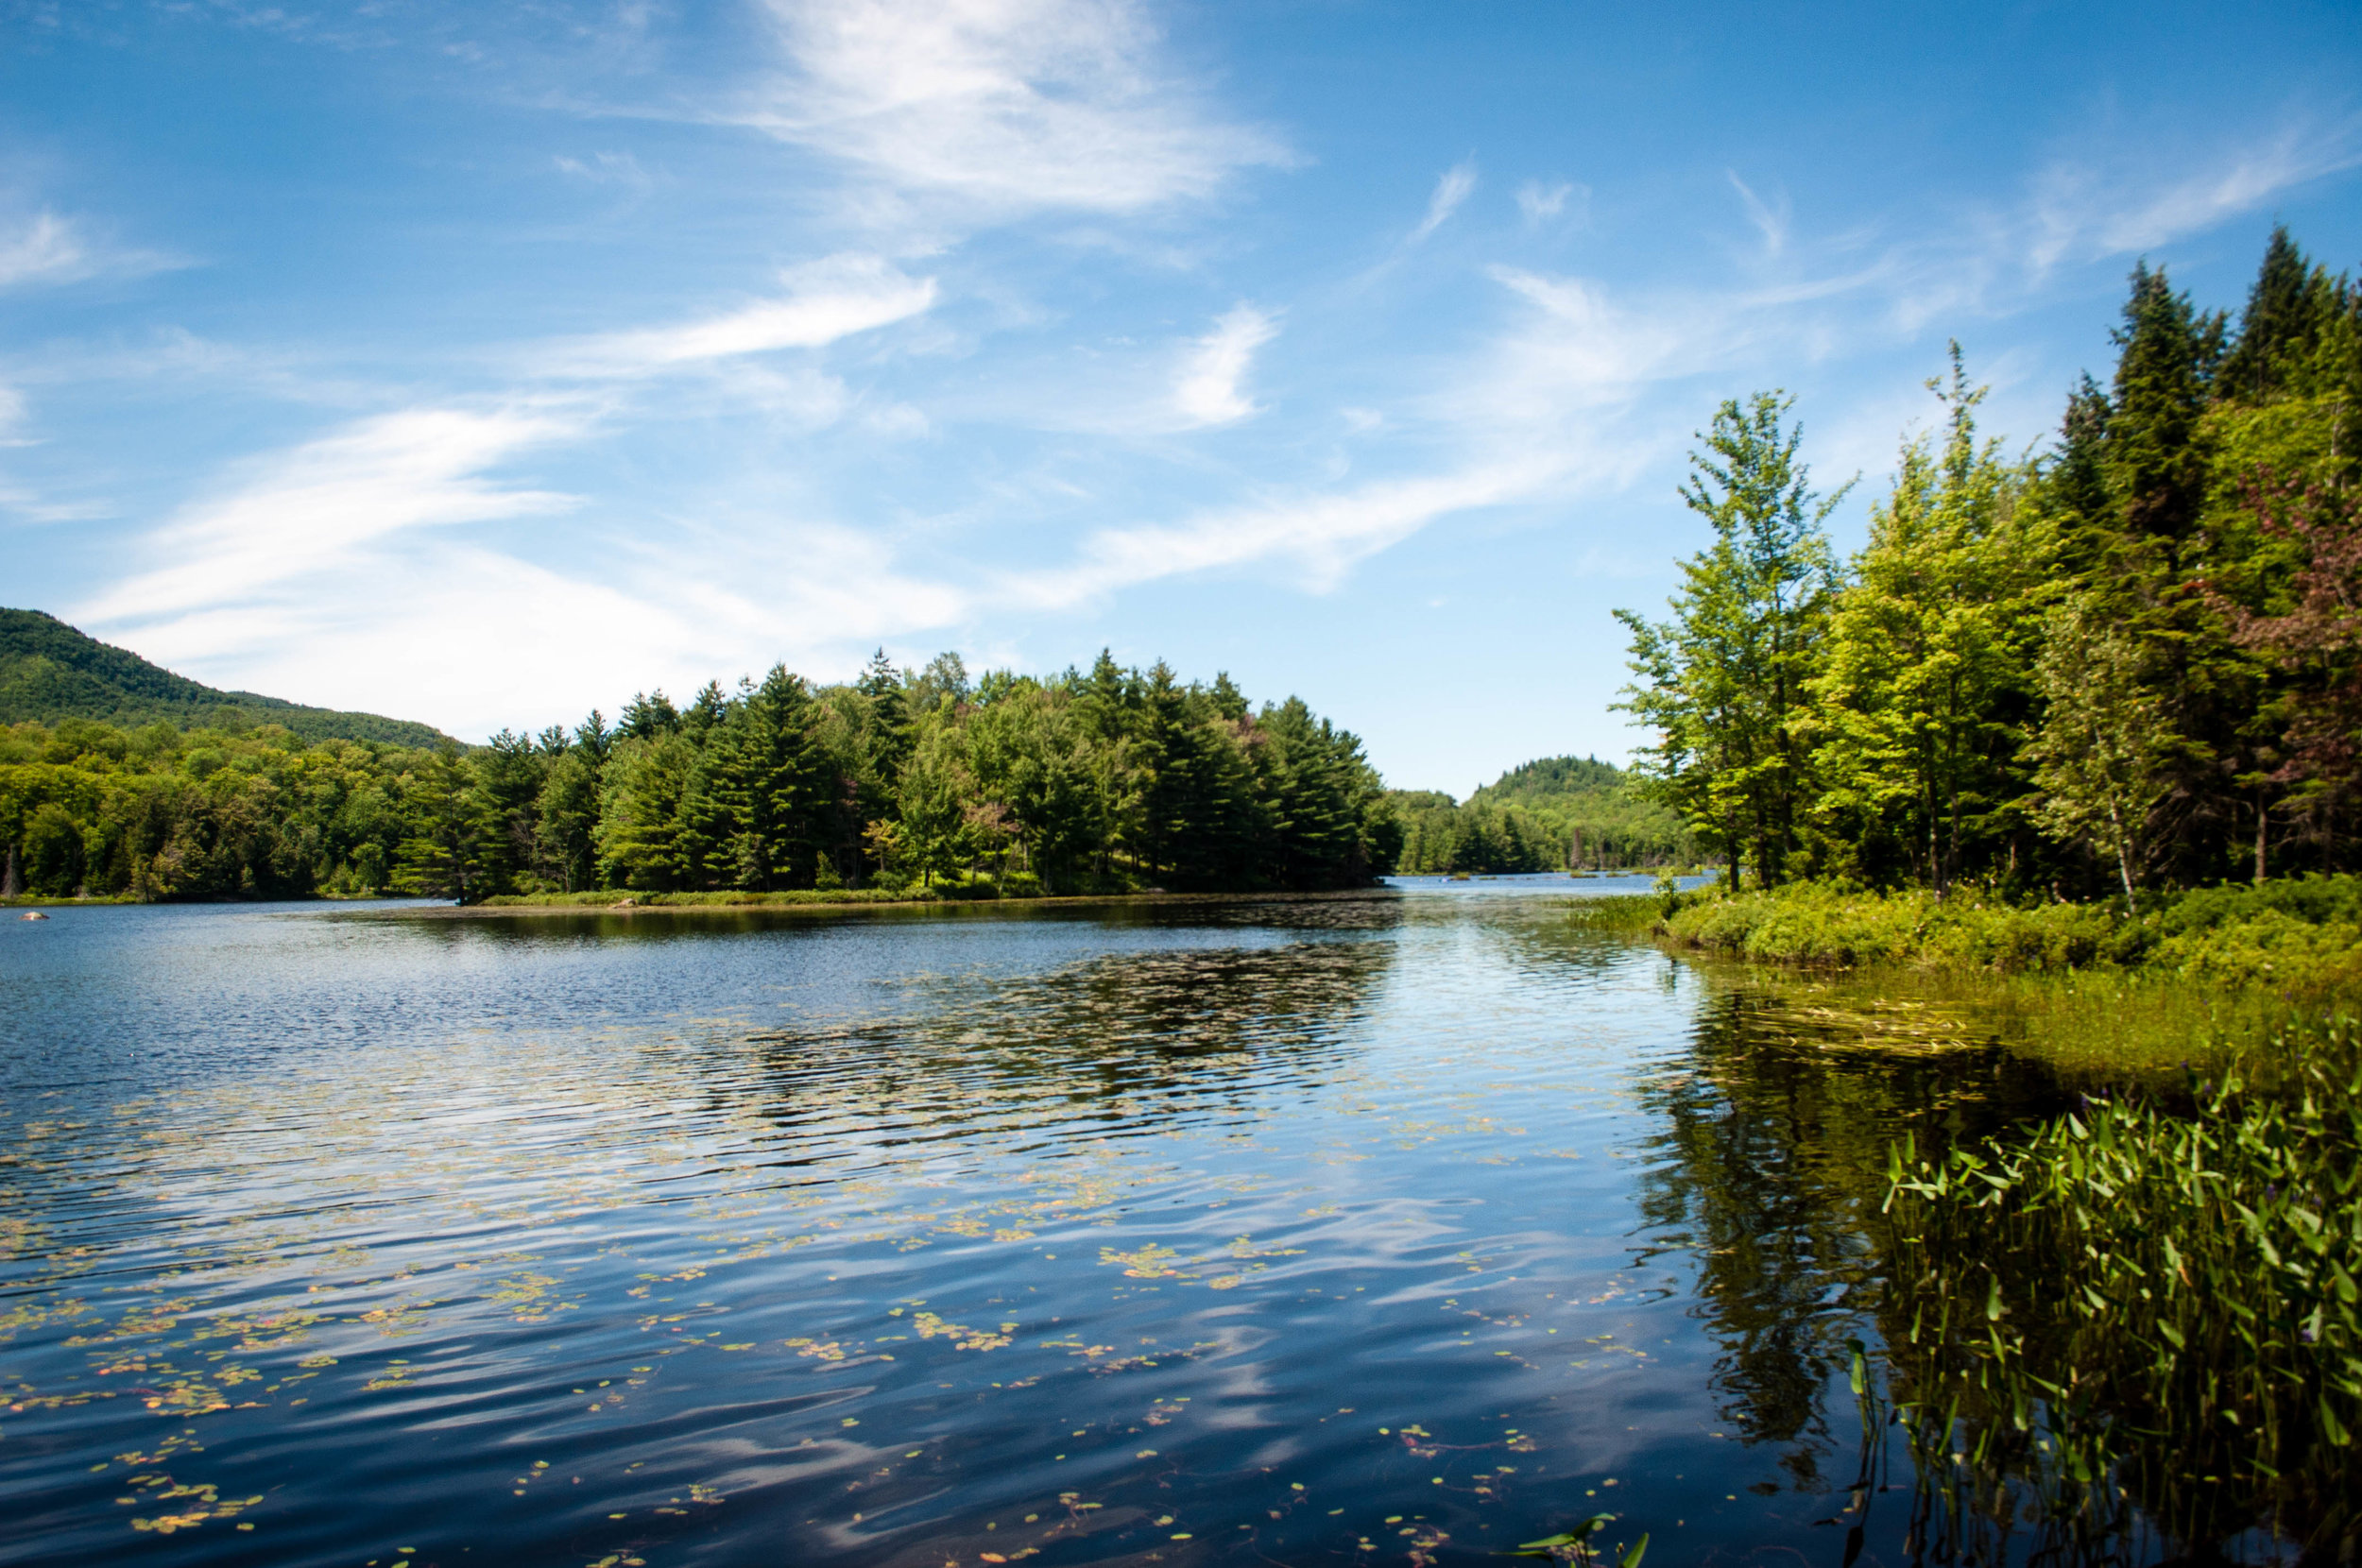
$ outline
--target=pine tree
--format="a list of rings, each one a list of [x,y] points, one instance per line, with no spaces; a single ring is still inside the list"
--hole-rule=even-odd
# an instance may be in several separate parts
[[[463,905],[484,897],[482,876],[489,822],[471,770],[454,743],[446,741],[425,758],[406,800],[406,834],[402,843],[393,884],[402,891],[423,896],[449,897]]]
[[[743,693],[720,746],[718,770],[735,806],[741,837],[733,844],[733,861],[740,885],[759,889],[810,887],[816,877],[816,859],[829,845],[828,819],[832,804],[833,771],[813,732],[820,715],[808,686],[781,665],[775,665],[759,686]]]
[[[2237,338],[2222,362],[2218,383],[2224,396],[2259,403],[2285,385],[2293,366],[2311,353],[2336,307],[2336,293],[2323,270],[2311,267],[2284,225],[2276,225],[2241,317]]]
[[[2108,422],[2104,465],[2114,503],[2125,533],[2126,566],[2137,571],[2173,570],[2172,547],[2187,539],[2198,524],[2205,498],[2205,459],[2199,436],[2224,331],[2223,317],[2198,313],[2185,294],[2174,294],[2164,269],[2151,271],[2145,263],[2135,267],[2121,326],[2111,334],[2119,351]],[[2164,552],[2144,551],[2140,547],[2151,539],[2165,542]]]

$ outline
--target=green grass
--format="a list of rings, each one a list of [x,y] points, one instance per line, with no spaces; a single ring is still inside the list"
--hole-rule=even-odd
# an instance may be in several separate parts
[[[1971,887],[1941,899],[1926,889],[1876,894],[1820,883],[1796,883],[1767,891],[1686,894],[1665,921],[1660,934],[1668,944],[1762,962],[1837,968],[1879,965],[1992,975],[2142,972],[2216,987],[2265,987],[2298,999],[2362,993],[2362,877],[2308,878],[2155,895],[2135,913],[2116,902],[2014,904]]]

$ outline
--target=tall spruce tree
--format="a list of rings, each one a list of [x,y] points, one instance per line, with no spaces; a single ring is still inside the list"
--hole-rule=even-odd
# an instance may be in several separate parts
[[[2276,225],[2241,316],[2237,336],[2222,362],[2218,380],[2223,395],[2255,402],[2263,401],[2285,384],[2291,369],[2314,349],[2335,308],[2336,293],[2323,270],[2310,266],[2285,225]]]

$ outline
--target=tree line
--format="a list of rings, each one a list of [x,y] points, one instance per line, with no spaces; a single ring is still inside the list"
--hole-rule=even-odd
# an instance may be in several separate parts
[[[1823,878],[1943,890],[1971,878],[2016,894],[2140,898],[2141,890],[2353,867],[2362,827],[2352,809],[2362,765],[2362,543],[2353,500],[2362,375],[2362,288],[2311,261],[2277,228],[2239,317],[2201,309],[2145,262],[2131,275],[2108,385],[2086,374],[2070,392],[2056,438],[2022,458],[1977,433],[1974,387],[1955,343],[1948,374],[1928,383],[1942,412],[1937,430],[1904,442],[1892,487],[1874,505],[1865,547],[1840,563],[1823,525],[1844,492],[1818,494],[1802,461],[1791,401],[1775,392],[1723,403],[1702,436],[1681,496],[1712,527],[1713,542],[1688,559],[1664,622],[1623,610],[1634,678],[1620,706],[1654,734],[1638,759],[1650,793],[1683,814],[1736,881]]]
[[[853,683],[817,686],[779,667],[677,706],[660,690],[635,695],[611,724],[601,712],[530,738],[505,731],[481,748],[419,748],[343,740],[306,745],[282,727],[183,732],[161,722],[131,732],[79,718],[0,729],[0,823],[9,894],[256,898],[400,891],[471,901],[501,894],[935,887],[973,893],[1295,889],[1352,886],[1393,868],[1402,830],[1357,739],[1293,699],[1255,707],[1226,676],[1185,686],[1168,667],[1121,668],[1104,652],[1090,670],[1043,679],[996,671],[972,683],[956,654],[899,671],[881,652]]]

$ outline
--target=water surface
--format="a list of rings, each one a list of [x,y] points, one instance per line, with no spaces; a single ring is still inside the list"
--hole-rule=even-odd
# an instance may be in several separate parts
[[[1650,1563],[1811,1560],[1905,1561],[1908,1505],[1853,1491],[1864,1452],[1842,1343],[1876,1338],[1859,1210],[1898,1129],[1956,1136],[2046,1103],[2049,1085],[1996,1049],[1895,1050],[1568,918],[1572,900],[1645,882],[1411,879],[1376,896],[1221,904],[402,920],[312,907],[76,908],[0,931],[0,1486],[11,1503],[0,1563],[564,1564],[1470,1562],[1606,1510],[1617,1541],[1651,1532]]]

